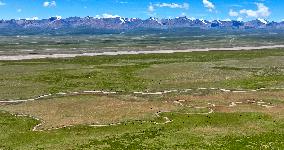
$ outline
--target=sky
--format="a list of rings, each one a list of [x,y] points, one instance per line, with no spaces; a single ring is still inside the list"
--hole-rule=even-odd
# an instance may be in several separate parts
[[[106,18],[113,17],[138,18],[145,19],[150,17],[165,18],[173,18],[182,16],[186,16],[189,18],[196,18],[200,19],[213,20],[217,19],[222,20],[251,20],[259,18],[266,19],[272,21],[282,21],[284,18],[284,0],[0,0],[0,19],[41,19],[48,18],[52,16],[59,16],[63,18],[78,16],[79,17],[84,17],[88,16],[97,17],[102,17]]]

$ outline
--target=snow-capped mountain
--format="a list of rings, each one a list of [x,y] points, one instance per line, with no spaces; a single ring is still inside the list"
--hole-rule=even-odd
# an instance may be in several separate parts
[[[58,30],[63,29],[67,31],[69,30],[75,31],[80,29],[89,30],[121,30],[146,29],[166,29],[171,28],[192,27],[196,27],[204,29],[218,28],[241,29],[261,29],[265,28],[274,29],[284,29],[284,22],[270,22],[264,19],[258,19],[245,22],[232,20],[215,20],[211,21],[200,19],[189,18],[185,17],[181,17],[170,19],[160,19],[151,17],[147,19],[143,20],[138,18],[124,18],[120,17],[112,18],[96,18],[88,16],[83,18],[79,17],[72,17],[63,19],[59,16],[55,16],[48,19],[36,20],[25,19],[15,20],[16,19],[8,20],[0,20],[0,33],[7,32],[13,30],[29,31],[31,32],[35,30],[39,32],[43,30],[46,32],[52,30]]]

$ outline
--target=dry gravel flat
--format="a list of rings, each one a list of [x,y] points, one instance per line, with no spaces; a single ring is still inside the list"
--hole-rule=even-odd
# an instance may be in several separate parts
[[[11,55],[5,56],[7,55],[0,56],[0,60],[26,60],[33,59],[52,58],[71,58],[81,56],[101,56],[103,55],[108,56],[106,55],[112,56],[119,55],[138,54],[163,54],[181,52],[185,52],[204,51],[215,51],[213,50],[220,51],[228,51],[247,50],[254,50],[267,49],[284,48],[284,45],[271,45],[273,46],[269,46],[249,47],[242,47],[222,48],[215,48],[197,49],[177,50],[166,50],[138,51],[123,51],[109,52],[95,53],[91,53],[71,54],[57,54],[43,55],[39,54],[19,55]]]

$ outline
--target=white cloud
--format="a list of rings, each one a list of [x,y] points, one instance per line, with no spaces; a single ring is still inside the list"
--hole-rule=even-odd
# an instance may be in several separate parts
[[[44,7],[48,7],[50,2],[44,2],[43,5]]]
[[[104,13],[106,14],[101,15],[105,18],[114,18],[121,17],[119,15],[115,15]]]
[[[122,4],[127,4],[129,2],[124,1],[122,1],[118,3]]]
[[[155,4],[156,7],[162,7],[175,8],[188,9],[189,8],[189,4],[187,3],[180,4],[174,3],[161,3],[159,4]]]
[[[7,4],[1,1],[0,2],[0,6],[3,6]]]
[[[238,12],[234,11],[231,9],[230,8],[229,15],[229,16],[234,17],[238,16],[240,14]]]
[[[226,19],[220,20],[223,21],[230,21],[232,20],[228,18]]]
[[[149,11],[148,15],[153,16],[153,14],[155,14],[154,12],[156,8],[164,8],[162,7],[170,8],[185,9],[189,9],[189,4],[187,3],[180,4],[174,3],[160,3],[154,4],[150,3],[148,7],[148,13]]]
[[[248,17],[252,17],[256,18],[263,17],[268,17],[271,13],[268,7],[266,6],[262,3],[256,3],[257,7],[257,10],[250,10],[244,9],[240,10],[240,14],[244,14],[245,15]]]
[[[203,3],[204,7],[208,8],[210,12],[211,11],[214,9],[215,9],[215,5],[211,2],[208,0],[203,0]]]
[[[32,17],[30,18],[26,18],[26,20],[38,20],[40,18],[36,17]]]
[[[243,21],[243,18],[242,17],[238,17],[237,20],[238,21]]]
[[[116,18],[121,16],[117,15],[114,15],[106,13],[105,13],[101,15],[97,15],[94,17],[99,18]]]
[[[154,6],[151,4],[148,6],[148,11],[150,12],[154,12],[155,10]]]
[[[180,16],[182,17],[186,16],[186,13],[183,12],[183,14],[182,12]]]
[[[52,1],[48,2],[50,1],[45,1],[43,4],[44,7],[56,7],[56,1]]]

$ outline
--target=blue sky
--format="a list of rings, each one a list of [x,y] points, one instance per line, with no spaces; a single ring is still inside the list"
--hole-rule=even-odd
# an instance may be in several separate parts
[[[166,18],[172,18],[182,16],[186,16],[190,18],[196,18],[212,20],[217,19],[223,20],[227,19],[238,20],[249,20],[257,18],[261,18],[270,20],[279,21],[284,20],[284,0],[0,0],[0,19],[7,19],[32,18],[37,19],[48,18],[52,16],[61,16],[64,18],[72,16],[76,16],[83,17],[87,16],[100,17],[112,17],[119,16],[124,17],[141,18],[143,19],[151,17]]]

